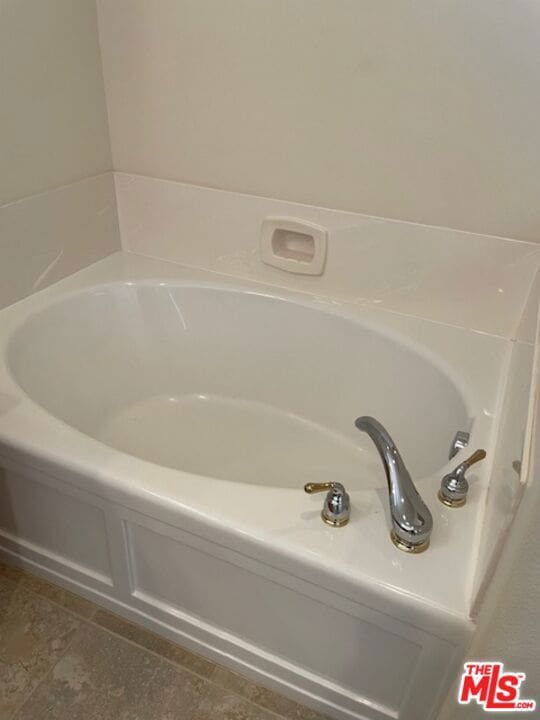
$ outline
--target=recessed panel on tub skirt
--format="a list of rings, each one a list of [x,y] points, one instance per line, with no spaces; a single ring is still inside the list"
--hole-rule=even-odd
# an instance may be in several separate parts
[[[313,673],[386,708],[393,714],[397,713],[421,652],[421,647],[410,640],[371,623],[343,612],[237,565],[137,524],[126,523],[133,594],[150,606],[168,609],[173,617],[180,610],[192,615],[194,624],[198,619],[295,665],[303,671]]]
[[[76,495],[59,490],[46,482],[36,480],[42,475],[37,471],[28,469],[20,473],[0,468],[0,545],[15,555],[27,558],[51,569],[62,572],[66,566],[94,584],[112,585],[104,511],[100,508],[80,499]]]

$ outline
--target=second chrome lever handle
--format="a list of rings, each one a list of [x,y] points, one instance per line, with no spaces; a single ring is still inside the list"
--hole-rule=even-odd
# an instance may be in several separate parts
[[[470,456],[458,465],[454,470],[443,477],[438,495],[441,502],[449,507],[460,507],[465,504],[469,488],[469,484],[465,476],[466,471],[473,465],[486,457],[486,451],[483,449],[478,449]]]

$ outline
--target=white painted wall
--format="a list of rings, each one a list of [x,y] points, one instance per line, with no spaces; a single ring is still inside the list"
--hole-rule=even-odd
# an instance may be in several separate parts
[[[0,0],[0,206],[17,199],[107,171],[112,167],[97,29],[95,0]]]
[[[97,0],[115,170],[391,217],[536,241],[540,240],[540,52],[540,4],[535,0],[505,0],[478,2],[465,0],[148,0]]]
[[[112,166],[97,24],[95,0],[0,0],[0,308],[114,251],[120,244],[112,173],[106,174]]]

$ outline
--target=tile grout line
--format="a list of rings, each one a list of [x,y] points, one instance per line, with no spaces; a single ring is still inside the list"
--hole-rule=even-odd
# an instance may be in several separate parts
[[[135,647],[144,652],[188,673],[189,674],[202,680],[210,685],[219,689],[226,695],[232,695],[239,698],[250,705],[267,713],[278,720],[292,720],[286,716],[281,715],[259,704],[231,689],[222,686],[212,680],[211,677],[206,677],[198,673],[184,665],[162,655],[157,652],[138,644],[137,642],[128,638],[100,625],[91,618],[87,622],[102,631]],[[207,661],[213,664],[216,669],[222,669],[229,670],[225,666],[219,665],[211,661]],[[143,628],[143,630],[161,639],[162,637]],[[183,650],[183,646],[172,643]],[[205,661],[207,659],[202,656],[196,655]],[[95,615],[101,609],[98,605]],[[132,622],[135,627],[141,627]],[[239,677],[243,678],[245,677],[239,674]],[[201,703],[205,698],[201,698]],[[122,619],[121,616],[115,616]]]
[[[152,656],[160,659],[175,667],[181,668],[183,670],[196,677],[205,681],[210,682],[209,678],[199,674],[184,665],[164,656],[139,644],[133,640],[102,626],[93,620],[89,620],[88,623],[92,625],[96,628],[139,649]]]

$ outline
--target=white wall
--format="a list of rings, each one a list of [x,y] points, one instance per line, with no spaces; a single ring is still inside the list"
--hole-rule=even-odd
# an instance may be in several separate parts
[[[120,246],[112,174],[105,174],[112,166],[97,24],[95,0],[0,0],[0,308],[108,254]]]
[[[115,170],[439,225],[536,241],[540,240],[540,53],[540,6],[536,0],[500,0],[496,2],[459,0],[106,0],[97,0]]]
[[[94,0],[0,0],[0,206],[17,199],[109,170],[112,168]]]

